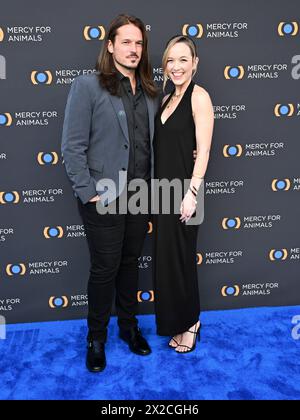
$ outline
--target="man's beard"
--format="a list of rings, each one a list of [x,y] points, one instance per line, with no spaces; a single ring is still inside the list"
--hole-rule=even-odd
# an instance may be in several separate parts
[[[137,62],[137,64],[133,64],[132,66],[129,66],[125,64],[120,62],[116,59],[115,58],[115,62],[120,66],[128,70],[133,70],[137,69],[138,66],[140,62],[141,61]],[[134,58],[136,58],[135,56]],[[138,61],[138,58],[137,59]]]

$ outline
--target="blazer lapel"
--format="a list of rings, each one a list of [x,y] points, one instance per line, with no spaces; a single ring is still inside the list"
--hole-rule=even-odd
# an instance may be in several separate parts
[[[120,97],[109,95],[110,100],[112,104],[116,114],[122,130],[125,137],[128,143],[129,143],[129,135],[128,128],[127,119],[125,111],[122,100]],[[150,133],[150,137],[151,143],[152,143],[154,135],[154,101],[151,99],[146,95],[145,96],[146,102],[148,110],[149,127]]]
[[[125,111],[122,100],[120,97],[109,95],[112,104],[115,111],[122,130],[125,137],[128,143],[129,143],[129,135],[128,128],[127,119]]]

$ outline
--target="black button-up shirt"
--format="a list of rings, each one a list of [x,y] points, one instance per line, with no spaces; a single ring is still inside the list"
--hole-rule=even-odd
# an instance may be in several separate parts
[[[126,115],[129,134],[130,146],[128,172],[128,181],[138,178],[148,180],[151,178],[151,159],[150,136],[148,110],[144,94],[140,80],[137,77],[136,94],[133,95],[130,79],[118,72],[121,87],[120,92]],[[128,147],[125,143],[124,148]]]

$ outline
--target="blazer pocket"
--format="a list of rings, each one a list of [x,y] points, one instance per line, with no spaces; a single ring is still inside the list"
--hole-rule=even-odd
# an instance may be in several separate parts
[[[91,171],[92,172],[96,172],[101,173],[103,172],[104,164],[101,162],[97,160],[91,159],[89,159],[88,164],[89,168]]]

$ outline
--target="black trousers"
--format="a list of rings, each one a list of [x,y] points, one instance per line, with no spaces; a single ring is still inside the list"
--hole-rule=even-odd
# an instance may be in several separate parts
[[[138,309],[137,293],[138,289],[138,259],[141,254],[150,218],[149,214],[109,214],[101,215],[97,212],[96,203],[88,203],[84,205],[78,200],[79,209],[85,229],[90,253],[91,266],[88,284],[88,340],[95,339],[106,343],[107,335],[107,328],[111,314],[114,296],[116,296],[116,310],[119,327],[125,330],[137,326],[136,316]],[[128,191],[128,199],[133,194]]]

